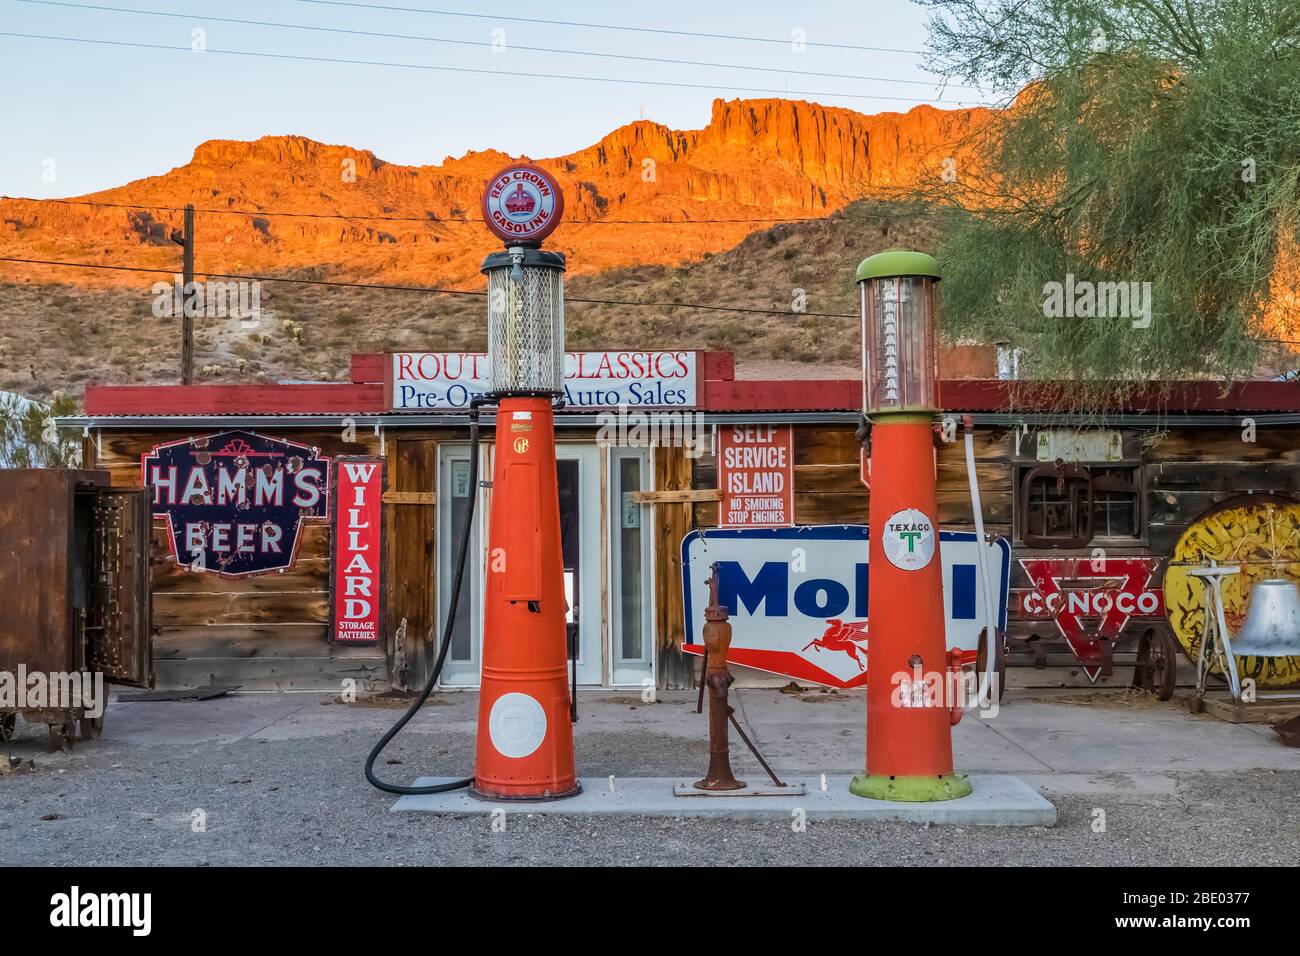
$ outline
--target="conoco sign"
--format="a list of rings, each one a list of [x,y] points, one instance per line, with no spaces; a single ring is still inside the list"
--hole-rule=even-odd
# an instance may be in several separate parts
[[[1132,617],[1161,617],[1165,614],[1162,589],[1151,584],[1161,560],[1153,557],[1128,556],[1107,558],[1072,557],[1021,559],[1021,565],[1034,588],[1018,595],[1019,609],[1023,617],[1053,621],[1091,682],[1095,683],[1105,666],[1105,652],[1101,641],[1114,641]]]
[[[563,193],[555,179],[542,168],[520,163],[501,170],[486,185],[482,199],[483,218],[490,231],[508,245],[537,245],[554,231],[562,218],[564,205]]]
[[[304,522],[328,519],[330,460],[316,448],[240,430],[164,443],[142,456],[142,479],[151,492],[153,516],[166,520],[173,561],[191,571],[238,577],[288,569],[294,562]]]

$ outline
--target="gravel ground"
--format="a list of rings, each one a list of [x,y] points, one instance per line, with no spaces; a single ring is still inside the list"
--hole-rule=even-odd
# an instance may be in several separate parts
[[[1286,770],[1179,774],[1176,793],[1048,794],[1061,812],[1057,827],[1017,829],[955,828],[844,821],[812,821],[799,833],[787,822],[533,816],[522,810],[508,814],[505,832],[493,832],[488,814],[457,817],[387,813],[394,799],[367,786],[360,766],[376,735],[369,726],[336,734],[284,740],[243,739],[230,743],[123,745],[110,739],[78,747],[69,755],[42,755],[43,729],[21,728],[18,752],[35,756],[36,771],[0,776],[0,864],[277,865],[595,864],[600,865],[924,864],[981,865],[1295,865],[1300,863],[1300,772]],[[582,750],[602,754],[602,769],[621,775],[671,776],[705,763],[703,742],[679,738],[588,731]],[[410,730],[392,745],[380,774],[405,783],[418,774],[455,774],[472,764],[472,734]],[[190,813],[200,807],[206,814],[206,832],[193,832]],[[1092,829],[1098,808],[1106,813],[1104,833]],[[375,714],[384,724],[396,714]],[[738,760],[738,773],[752,769]]]

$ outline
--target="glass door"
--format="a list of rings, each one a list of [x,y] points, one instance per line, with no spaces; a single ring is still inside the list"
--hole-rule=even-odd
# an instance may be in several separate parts
[[[616,686],[639,686],[654,678],[654,648],[652,610],[652,563],[650,519],[654,509],[634,501],[634,493],[650,489],[650,457],[642,450],[610,449],[611,579],[611,683]]]
[[[600,643],[601,618],[600,597],[600,514],[599,451],[594,445],[557,443],[557,476],[565,586],[570,605],[569,620],[578,626],[577,680],[579,685],[601,685],[603,671]]]
[[[478,494],[478,489],[470,487],[470,450],[468,445],[441,444],[439,448],[438,543],[439,597],[435,639],[440,640],[454,581],[459,540],[473,495]],[[462,580],[450,647],[440,680],[441,686],[478,687],[480,674],[482,554],[480,533],[483,501],[480,501],[471,530],[466,567]],[[480,475],[484,471],[480,461]]]

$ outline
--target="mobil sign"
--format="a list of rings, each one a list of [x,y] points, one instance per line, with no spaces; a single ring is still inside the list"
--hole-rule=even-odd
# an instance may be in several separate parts
[[[682,542],[686,653],[702,654],[702,629],[710,595],[707,583],[713,563],[718,565],[721,602],[727,607],[734,632],[728,662],[837,688],[857,687],[867,683],[868,528],[859,524],[762,529],[692,531]],[[947,646],[962,649],[966,660],[974,659],[985,618],[984,597],[978,583],[978,547],[986,547],[986,566],[994,584],[996,626],[1005,630],[1010,566],[1010,545],[1002,538],[980,546],[974,533],[940,531]]]

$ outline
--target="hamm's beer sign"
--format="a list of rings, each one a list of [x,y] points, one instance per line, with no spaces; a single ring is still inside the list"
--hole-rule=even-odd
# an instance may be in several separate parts
[[[852,688],[867,682],[868,528],[857,524],[773,529],[692,531],[682,542],[686,652],[700,654],[705,609],[709,601],[707,582],[713,562],[719,565],[720,601],[728,607],[734,636],[728,655],[729,662],[833,687]],[[978,545],[974,533],[940,531],[938,536],[943,575],[946,646],[962,649],[965,661],[974,659],[985,618],[984,599],[978,584]],[[1000,538],[984,546],[996,601],[994,620],[1005,630],[1010,568],[1010,546]],[[922,547],[923,534],[913,538],[913,555]],[[934,555],[933,539],[927,551]]]
[[[142,457],[143,480],[152,493],[152,514],[167,521],[172,556],[176,563],[193,571],[235,578],[286,569],[293,565],[304,521],[325,521],[328,516],[330,460],[314,448],[245,431],[231,431],[159,445]]]

